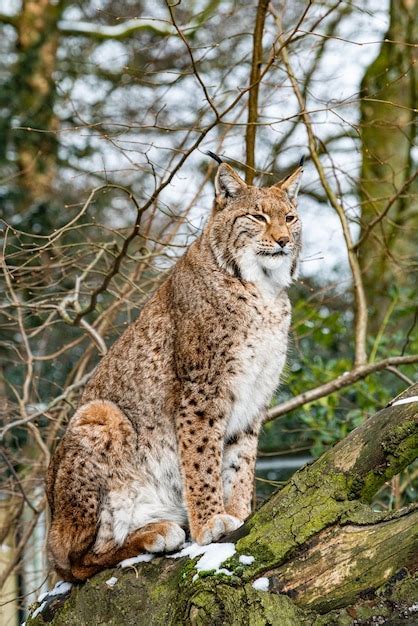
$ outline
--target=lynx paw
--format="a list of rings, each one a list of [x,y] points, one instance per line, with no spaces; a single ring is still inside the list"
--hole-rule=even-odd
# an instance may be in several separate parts
[[[221,537],[235,530],[244,523],[237,518],[227,514],[219,514],[213,516],[198,532],[195,537],[196,542],[200,545],[206,545],[216,541]]]
[[[144,549],[149,552],[155,553],[164,552],[170,552],[178,549],[185,543],[185,531],[177,524],[173,522],[162,522],[153,524],[153,528],[147,532],[147,535],[144,542]]]

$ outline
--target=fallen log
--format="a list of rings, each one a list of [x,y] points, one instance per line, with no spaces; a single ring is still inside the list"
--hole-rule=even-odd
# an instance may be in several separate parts
[[[202,557],[156,558],[149,562],[102,572],[64,597],[54,596],[26,624],[32,626],[47,623],[70,626],[113,625],[231,625],[324,626],[328,624],[416,624],[418,619],[418,587],[415,575],[418,563],[418,507],[414,505],[396,512],[374,512],[369,503],[380,487],[418,457],[418,383],[409,388],[387,407],[370,418],[316,461],[296,472],[286,485],[250,516],[245,525],[227,537],[228,551],[223,551],[221,543],[214,550],[230,556],[224,561],[202,570]]]

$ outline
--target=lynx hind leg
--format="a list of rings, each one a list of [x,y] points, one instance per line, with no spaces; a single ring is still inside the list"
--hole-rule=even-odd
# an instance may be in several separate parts
[[[67,581],[81,581],[108,567],[116,566],[120,561],[137,555],[141,552],[160,552],[177,550],[184,542],[186,533],[177,523],[162,520],[150,523],[124,537],[119,543],[115,538],[114,521],[107,506],[109,492],[118,489],[131,479],[129,467],[124,466],[126,459],[133,458],[136,448],[136,435],[129,421],[113,402],[93,401],[81,407],[72,420],[66,433],[52,460],[48,473],[47,484],[48,499],[51,507],[52,519],[48,542],[49,548],[56,571]],[[125,506],[129,510],[129,501]]]
[[[107,492],[113,473],[123,475],[123,459],[129,456],[129,449],[135,447],[135,434],[129,421],[113,403],[105,401],[93,401],[80,407],[71,421],[64,437],[52,459],[48,472],[47,483],[47,494],[51,509],[51,526],[48,539],[48,546],[55,569],[65,580],[74,580],[72,564],[80,561],[85,553],[90,551],[95,543],[101,515],[101,503],[103,494]]]

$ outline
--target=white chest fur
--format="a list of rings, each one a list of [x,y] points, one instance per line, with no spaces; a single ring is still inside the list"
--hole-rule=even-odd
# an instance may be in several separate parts
[[[232,382],[232,391],[235,398],[226,432],[226,437],[233,436],[251,426],[271,399],[273,394],[279,383],[279,378],[285,362],[290,315],[287,310],[280,315],[266,315],[266,319],[249,335],[238,355],[238,371]]]

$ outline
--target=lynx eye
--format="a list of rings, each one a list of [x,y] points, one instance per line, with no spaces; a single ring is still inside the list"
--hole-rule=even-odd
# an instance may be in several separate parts
[[[286,222],[289,223],[293,222],[296,218],[297,217],[293,214],[287,214],[285,220],[286,218]]]
[[[261,214],[252,214],[249,216],[256,220],[260,222],[261,223],[267,223],[267,220],[265,216]]]

